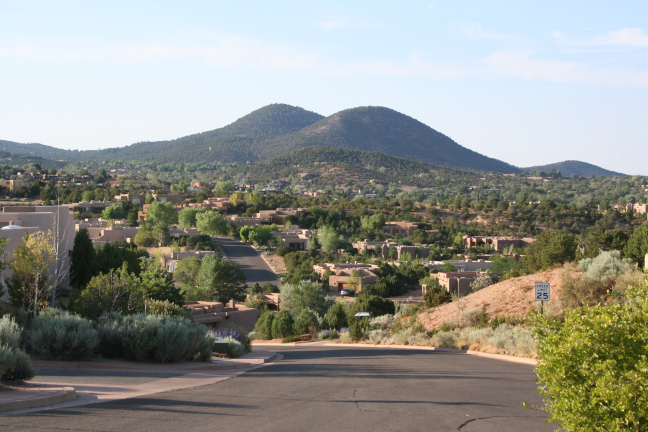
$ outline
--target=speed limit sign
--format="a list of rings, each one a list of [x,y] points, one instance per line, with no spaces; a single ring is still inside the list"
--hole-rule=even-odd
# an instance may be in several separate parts
[[[548,283],[535,283],[535,300],[538,301],[549,301],[550,299],[550,284]]]

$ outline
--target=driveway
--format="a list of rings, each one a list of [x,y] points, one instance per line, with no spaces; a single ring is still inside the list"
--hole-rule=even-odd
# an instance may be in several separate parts
[[[257,281],[261,286],[268,282],[272,283],[277,286],[281,286],[281,279],[263,259],[257,251],[248,244],[228,237],[212,237],[212,241],[222,248],[223,251],[231,263],[237,265],[242,271],[246,277],[248,288],[252,288]]]

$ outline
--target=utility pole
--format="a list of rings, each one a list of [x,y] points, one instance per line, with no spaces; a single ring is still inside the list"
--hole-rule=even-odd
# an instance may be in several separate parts
[[[38,291],[38,283],[39,275],[38,270],[35,275],[35,294],[34,311],[34,315],[33,316],[35,321],[37,313]]]
[[[57,183],[57,204],[55,238],[55,242],[54,247],[56,256],[55,257],[54,282],[52,290],[51,307],[54,307],[55,303],[57,284],[58,286],[59,264],[59,237],[60,215],[60,180]]]

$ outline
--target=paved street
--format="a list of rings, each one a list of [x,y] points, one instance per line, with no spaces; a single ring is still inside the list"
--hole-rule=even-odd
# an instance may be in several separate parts
[[[52,430],[125,431],[197,431],[220,430],[247,431],[423,431],[552,431],[556,427],[543,423],[547,415],[540,411],[522,408],[522,401],[540,406],[532,366],[476,357],[452,352],[325,346],[299,346],[293,347],[273,347],[285,357],[282,361],[215,384],[135,398],[92,405],[39,412],[27,415],[0,417],[0,430],[33,431]]]
[[[227,237],[213,237],[213,241],[220,246],[230,262],[238,266],[243,272],[247,279],[247,285],[249,289],[257,282],[261,285],[270,282],[278,286],[281,286],[281,280],[272,270],[255,249],[243,242]]]

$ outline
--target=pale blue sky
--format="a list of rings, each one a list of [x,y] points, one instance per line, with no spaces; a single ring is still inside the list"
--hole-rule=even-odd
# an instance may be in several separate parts
[[[182,1],[88,1],[0,1],[0,138],[20,142],[38,142],[63,148],[90,149],[123,146],[139,141],[170,139],[221,127],[262,106],[276,102],[292,104],[326,115],[355,106],[378,105],[392,108],[417,119],[475,151],[520,166],[578,159],[630,174],[647,174],[648,36],[648,2],[642,1],[353,1]]]

